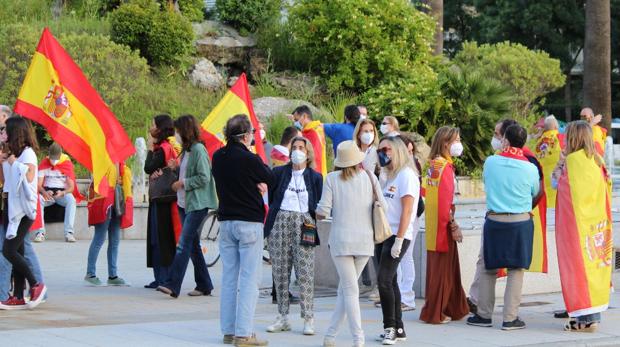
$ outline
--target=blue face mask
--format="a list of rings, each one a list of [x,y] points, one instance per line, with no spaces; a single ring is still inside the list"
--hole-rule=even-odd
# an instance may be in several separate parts
[[[294,122],[294,125],[297,129],[302,130],[303,127],[300,121],[298,120]]]
[[[391,163],[391,159],[386,153],[382,151],[378,151],[378,155],[379,163],[381,167],[385,167]]]

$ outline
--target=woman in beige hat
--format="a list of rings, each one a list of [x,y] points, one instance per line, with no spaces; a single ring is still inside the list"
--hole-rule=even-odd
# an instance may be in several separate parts
[[[373,189],[377,192],[379,201],[385,208],[385,202],[381,194],[381,189],[378,181],[374,175],[368,173],[362,169],[361,164],[365,156],[353,141],[344,141],[337,147],[337,156],[334,163],[337,170],[328,174],[324,183],[322,195],[316,211],[317,219],[323,219],[332,215],[331,231],[328,242],[333,260],[340,278],[336,308],[334,312],[324,340],[324,346],[335,346],[335,337],[346,313],[354,342],[354,346],[364,346],[364,333],[361,326],[358,280],[363,269],[374,250],[374,240],[372,220]]]

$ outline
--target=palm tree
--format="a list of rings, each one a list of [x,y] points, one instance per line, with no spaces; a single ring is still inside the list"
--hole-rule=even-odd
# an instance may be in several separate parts
[[[602,125],[609,130],[611,123],[611,67],[610,2],[609,0],[586,0],[585,17],[584,72],[583,82],[584,100],[584,106],[590,106],[595,112],[603,115]]]

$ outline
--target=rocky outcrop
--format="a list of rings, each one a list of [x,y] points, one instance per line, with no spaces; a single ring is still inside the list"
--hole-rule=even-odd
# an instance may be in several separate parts
[[[289,114],[297,107],[301,105],[305,105],[309,106],[312,112],[318,114],[319,110],[318,108],[308,102],[301,100],[293,100],[280,97],[264,97],[253,100],[253,107],[256,115],[263,120],[279,114]]]
[[[194,29],[197,39],[195,44],[198,54],[219,65],[237,64],[246,66],[249,60],[250,52],[256,45],[255,39],[251,36],[243,37],[233,28],[216,21],[203,21],[205,22],[193,24]]]
[[[192,84],[199,87],[210,91],[214,91],[220,89],[224,85],[225,81],[211,61],[202,57],[194,66],[190,73],[189,78]]]

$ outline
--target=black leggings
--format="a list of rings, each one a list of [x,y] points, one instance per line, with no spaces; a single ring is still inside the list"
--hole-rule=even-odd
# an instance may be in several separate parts
[[[384,328],[403,328],[401,305],[401,296],[397,279],[397,270],[401,257],[394,259],[391,255],[391,249],[394,243],[396,237],[393,235],[376,248],[375,253],[380,253],[378,277],[378,286],[383,317]],[[403,242],[400,254],[404,255],[411,241],[406,239]]]
[[[17,235],[12,239],[5,239],[3,247],[3,255],[12,265],[12,275],[14,282],[14,296],[20,299],[24,298],[25,280],[27,280],[31,288],[37,284],[37,282],[30,267],[24,257],[24,238],[28,236],[29,231],[34,221],[24,216],[20,222],[17,231]],[[7,224],[5,224],[6,229]]]

